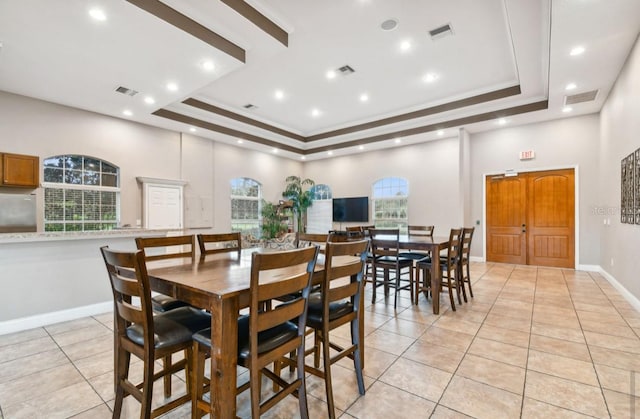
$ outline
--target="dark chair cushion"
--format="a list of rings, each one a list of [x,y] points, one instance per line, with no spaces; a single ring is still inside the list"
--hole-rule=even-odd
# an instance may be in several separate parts
[[[308,324],[320,327],[322,323],[322,298],[320,293],[312,293],[309,298],[307,320]],[[352,312],[354,308],[350,300],[344,300],[342,301],[336,301],[329,304],[329,319],[334,320]]]
[[[152,297],[152,307],[153,311],[162,313],[163,312],[169,311],[177,308],[189,306],[186,302],[167,296],[168,295],[159,294],[159,295]]]
[[[292,339],[298,336],[298,326],[292,322],[287,322],[259,333],[258,338],[258,353],[262,353],[271,350]],[[249,335],[249,316],[245,315],[238,318],[238,361],[248,360],[250,354],[249,349],[250,342]],[[200,331],[192,336],[199,343],[207,347],[211,347],[211,329],[209,328]]]
[[[190,341],[194,333],[205,328],[210,327],[211,323],[211,316],[205,312],[189,306],[176,309],[154,316],[154,342],[155,348],[159,349]],[[129,338],[135,343],[142,346],[144,343],[143,326],[138,323],[127,328],[126,333]]]
[[[377,258],[375,262],[376,264],[385,265],[391,265],[395,266],[396,260],[396,258],[392,256],[382,256]],[[413,264],[413,260],[411,259],[404,258],[398,257],[397,259],[400,266],[412,266]]]
[[[412,252],[403,252],[399,253],[399,257],[409,259],[416,260],[420,260],[428,256],[429,256],[427,252],[417,252],[410,251]]]

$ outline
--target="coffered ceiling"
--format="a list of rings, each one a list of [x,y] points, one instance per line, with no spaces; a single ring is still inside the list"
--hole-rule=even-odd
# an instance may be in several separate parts
[[[454,135],[460,126],[472,132],[499,128],[498,121],[504,124],[523,124],[599,111],[640,30],[640,1],[636,0],[321,0],[5,0],[0,2],[0,90],[157,126],[296,159],[316,159],[426,141]],[[575,47],[583,47],[583,53],[570,55]]]

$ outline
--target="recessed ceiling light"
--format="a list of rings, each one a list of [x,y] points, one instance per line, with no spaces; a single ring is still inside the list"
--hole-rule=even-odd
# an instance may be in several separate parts
[[[502,118],[500,118],[497,122],[497,124],[501,125],[505,125],[507,123],[506,119]]]
[[[411,49],[411,42],[407,40],[401,42],[400,47],[401,51],[407,51]]]
[[[427,83],[431,83],[437,80],[439,77],[437,74],[433,73],[428,73],[423,77],[423,81]]]
[[[274,153],[278,153],[278,149],[276,148],[275,148],[271,151]]]
[[[133,115],[132,111],[131,111],[127,109],[126,109],[122,111],[123,115],[127,116],[131,116]]]
[[[215,65],[213,61],[209,60],[206,60],[202,62],[201,67],[206,71],[212,71],[215,69]]]
[[[147,104],[151,104],[150,105],[155,103],[155,99],[152,97],[148,96],[144,98],[144,102]]]
[[[572,111],[572,107],[566,106],[562,109],[563,114],[564,113],[568,113]]]
[[[396,144],[401,143],[401,139],[400,138],[396,138],[395,141]]]
[[[442,136],[444,135],[444,131],[442,130],[438,130],[437,133],[438,136]]]
[[[359,150],[364,150],[364,146],[362,145],[360,145],[359,148]]]
[[[190,132],[195,132],[198,130],[194,127],[190,127]]]
[[[306,156],[301,156],[302,161],[303,160],[306,160]]]
[[[315,108],[313,110],[312,108],[311,114],[313,117],[317,117],[321,115],[321,111],[319,109]]]
[[[575,56],[580,55],[585,52],[585,48],[582,46],[578,46],[571,49],[570,54],[571,56]]]
[[[274,94],[275,98],[278,100],[282,100],[284,97],[284,92],[281,90],[276,90]]]
[[[362,102],[366,102],[370,99],[369,98],[368,94],[365,93],[360,95],[360,101]]]
[[[574,83],[570,83],[566,85],[565,90],[573,90],[577,88],[577,85]]]
[[[107,19],[106,15],[103,10],[99,9],[92,9],[89,11],[89,15],[94,19],[98,21],[104,21]]]
[[[176,83],[170,82],[166,85],[167,90],[174,92],[178,90],[178,85]]]
[[[333,79],[335,78],[337,74],[335,70],[328,70],[326,74],[327,79]]]
[[[333,152],[332,151],[328,151],[327,154],[331,156],[332,154],[333,156]]]
[[[237,140],[238,145],[239,144],[243,144],[243,140],[242,139],[238,139],[240,140]]]
[[[388,19],[382,22],[380,26],[382,30],[386,31],[390,31],[396,28],[398,24],[398,20],[391,18],[393,19]]]

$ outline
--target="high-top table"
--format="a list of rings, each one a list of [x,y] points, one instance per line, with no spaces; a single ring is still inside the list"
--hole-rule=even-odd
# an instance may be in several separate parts
[[[211,314],[211,397],[212,417],[221,418],[236,418],[237,338],[237,323],[240,309],[248,307],[250,302],[250,279],[251,253],[263,250],[257,249],[243,249],[239,258],[236,252],[208,256],[192,263],[191,259],[185,259],[181,262],[167,261],[167,266],[157,267],[149,266],[148,273],[152,290],[177,298],[194,306],[210,310]],[[319,254],[312,282],[319,283],[324,279],[324,256]],[[361,342],[363,342],[364,328],[361,323]]]
[[[439,255],[440,251],[446,249],[449,245],[449,237],[439,236],[432,237],[424,236],[401,235],[399,238],[399,245],[401,249],[408,250],[414,250],[429,251],[432,256],[432,261],[430,271],[432,293],[434,297],[432,298],[433,314],[439,314],[439,297],[441,289],[441,275]],[[422,290],[427,293],[426,287]]]

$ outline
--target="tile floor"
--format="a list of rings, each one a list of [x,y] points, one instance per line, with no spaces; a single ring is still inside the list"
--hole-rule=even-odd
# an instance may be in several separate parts
[[[563,418],[594,417],[631,418],[640,413],[640,365],[640,314],[599,274],[578,271],[474,262],[471,275],[475,280],[473,301],[451,311],[445,294],[441,295],[442,315],[433,316],[430,303],[421,296],[420,306],[412,307],[406,294],[396,312],[383,299],[366,307],[366,396],[359,396],[351,363],[345,359],[333,368],[335,401],[341,418],[463,418]],[[0,337],[0,409],[2,418],[110,418],[113,403],[111,313]],[[326,418],[323,381],[311,376],[307,381],[311,418]],[[297,415],[297,400],[290,398],[271,411],[269,417],[289,418]],[[238,396],[239,416],[249,416],[247,392]],[[138,404],[129,397],[122,417],[137,417]],[[163,416],[167,418],[188,418],[191,411],[188,405]],[[174,376],[175,391],[185,388],[182,376]],[[345,330],[337,330],[336,339],[349,337]],[[141,363],[132,364],[132,371],[139,376]]]

